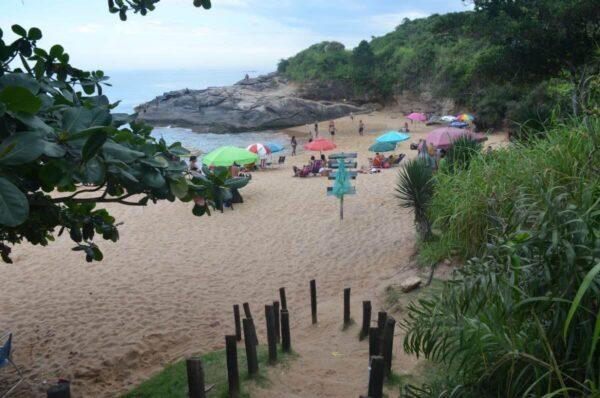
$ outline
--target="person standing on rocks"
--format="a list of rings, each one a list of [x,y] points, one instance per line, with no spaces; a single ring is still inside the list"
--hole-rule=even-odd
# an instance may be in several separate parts
[[[295,136],[292,136],[291,139],[291,143],[292,151],[291,156],[295,156],[296,154],[297,141]]]
[[[334,141],[335,133],[336,130],[334,121],[332,119],[329,124],[329,132],[331,136],[331,140]]]

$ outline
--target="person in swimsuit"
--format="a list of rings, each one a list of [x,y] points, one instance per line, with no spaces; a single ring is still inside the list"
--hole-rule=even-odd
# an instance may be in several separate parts
[[[332,119],[329,124],[329,132],[331,136],[332,141],[334,141],[335,132],[336,130],[334,121]]]
[[[359,135],[362,136],[364,135],[364,122],[361,120],[359,120]]]
[[[295,156],[296,154],[297,141],[295,136],[292,136],[291,140],[291,144],[292,150],[291,156]]]

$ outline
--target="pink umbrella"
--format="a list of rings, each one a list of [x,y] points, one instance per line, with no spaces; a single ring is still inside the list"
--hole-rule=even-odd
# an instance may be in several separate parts
[[[429,133],[426,139],[428,144],[432,144],[438,148],[446,149],[452,146],[454,141],[459,138],[465,136],[477,141],[480,142],[487,140],[484,134],[478,133],[473,133],[468,130],[461,129],[457,128],[447,127],[439,128],[434,130]]]
[[[428,119],[427,118],[424,114],[420,113],[412,113],[408,115],[407,118],[408,119],[416,121],[424,122]]]
[[[337,146],[332,142],[326,139],[322,138],[313,141],[305,145],[304,144],[304,149],[311,151],[328,151],[337,148]]]

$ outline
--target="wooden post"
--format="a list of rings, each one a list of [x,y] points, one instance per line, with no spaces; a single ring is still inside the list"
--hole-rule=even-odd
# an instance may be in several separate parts
[[[289,320],[289,313],[286,309],[281,311],[282,343],[282,350],[287,353],[291,353],[291,338]]]
[[[253,333],[252,332],[254,344],[259,345],[256,332],[256,328],[254,323],[250,309],[249,303],[245,302],[243,305],[244,312],[247,319],[251,320]]]
[[[384,367],[384,359],[380,356],[375,356],[371,358],[369,378],[368,395],[371,398],[383,398]]]
[[[380,340],[380,331],[378,327],[371,327],[369,333],[369,357],[380,355],[380,349],[381,345]]]
[[[280,316],[280,304],[278,301],[274,301],[273,304],[274,323],[275,333],[276,343],[279,344],[281,343],[281,337]]]
[[[316,279],[315,281],[314,279],[310,281],[310,290],[311,302],[311,306],[312,324],[316,324],[317,322],[317,300],[316,283]]]
[[[393,344],[395,323],[396,323],[395,319],[391,317],[388,317],[382,336],[382,345],[383,347],[382,354],[384,362],[385,375],[387,376],[391,375],[392,356],[393,350]]]
[[[282,287],[279,289],[280,297],[281,309],[283,310],[287,310],[287,303],[285,289],[286,288]]]
[[[243,303],[243,307],[245,315],[246,318],[251,319],[252,319],[252,315],[250,309],[249,303],[248,302],[244,302],[246,303]]]
[[[65,380],[60,380],[57,384],[50,387],[47,391],[47,398],[71,398],[70,387],[70,382]]]
[[[228,375],[229,397],[239,397],[240,387],[239,371],[238,367],[237,350],[237,343],[235,335],[225,335],[226,345],[226,351],[227,369]]]
[[[202,361],[200,357],[191,357],[186,360],[187,374],[189,398],[206,398],[205,389],[205,380],[203,366]]]
[[[242,337],[241,323],[240,318],[240,309],[238,304],[233,305],[234,314],[235,332],[237,341],[241,341]]]
[[[273,305],[265,305],[265,313],[267,332],[267,336],[269,356],[269,362],[272,364],[277,361],[277,347],[275,335],[274,317],[273,310]]]
[[[243,319],[243,328],[245,345],[247,361],[248,373],[251,376],[259,372],[257,354],[256,347],[253,341],[253,324],[251,320],[246,318],[247,319]]]
[[[378,319],[377,323],[379,331],[379,342],[378,355],[382,355],[383,351],[383,333],[385,326],[387,318],[387,313],[381,310],[378,314]]]
[[[350,298],[351,288],[345,288],[344,291],[344,325],[345,327],[349,325],[350,325],[351,321],[350,312]]]
[[[363,301],[363,315],[362,326],[361,331],[359,336],[360,340],[362,340],[366,337],[367,337],[369,333],[369,329],[371,321],[371,309],[372,311],[371,302],[369,301]]]

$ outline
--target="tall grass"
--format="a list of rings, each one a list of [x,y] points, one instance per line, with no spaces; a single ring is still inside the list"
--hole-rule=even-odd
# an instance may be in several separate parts
[[[438,175],[431,210],[442,235],[440,241],[453,243],[452,247],[473,258],[457,271],[455,278],[443,290],[407,306],[408,315],[402,325],[406,332],[404,347],[407,352],[422,355],[446,367],[447,377],[440,383],[412,388],[407,396],[514,397],[567,397],[600,396],[600,222],[600,187],[599,124],[596,118],[587,128],[576,125],[561,125],[548,132],[547,138],[473,159],[469,168],[453,174],[443,172]]]
[[[547,132],[544,139],[538,139],[526,144],[515,144],[512,148],[496,150],[492,155],[477,154],[470,162],[470,167],[457,170],[440,170],[436,176],[436,189],[430,205],[430,216],[433,220],[434,228],[442,231],[448,246],[454,249],[467,258],[481,253],[490,237],[505,227],[504,222],[514,211],[517,198],[523,193],[537,195],[540,188],[549,188],[555,186],[564,186],[572,199],[576,200],[575,196],[581,194],[578,185],[581,181],[590,181],[598,188],[598,175],[600,168],[599,136],[600,132],[600,123],[596,117],[587,130],[583,125],[565,124]]]

